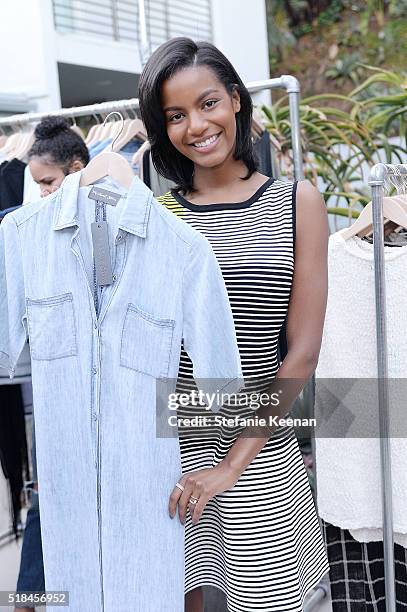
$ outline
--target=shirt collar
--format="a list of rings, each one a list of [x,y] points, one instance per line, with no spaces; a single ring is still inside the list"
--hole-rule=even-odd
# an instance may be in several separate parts
[[[146,231],[148,222],[151,203],[153,198],[153,194],[149,188],[136,176],[135,176],[128,192],[126,203],[122,209],[118,225],[118,228],[141,237],[146,237]],[[81,176],[82,172],[78,172],[67,175],[57,193],[55,205],[54,222],[53,229],[58,230],[79,225],[77,213],[78,197]]]

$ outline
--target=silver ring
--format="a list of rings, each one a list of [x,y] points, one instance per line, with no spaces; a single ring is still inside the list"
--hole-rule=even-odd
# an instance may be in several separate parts
[[[190,501],[191,504],[196,505],[198,503],[198,499],[192,496],[191,496],[189,501]]]
[[[184,486],[177,482],[175,486],[176,487],[182,491],[183,493],[184,489]]]

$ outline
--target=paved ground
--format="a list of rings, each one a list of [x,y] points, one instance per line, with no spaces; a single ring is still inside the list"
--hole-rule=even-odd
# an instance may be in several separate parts
[[[17,542],[12,542],[0,547],[0,591],[9,590],[14,590],[16,583],[19,565],[21,545],[21,539]],[[215,590],[208,590],[206,600],[206,604],[205,608],[206,612],[225,612],[225,608],[222,602],[222,598],[220,598]],[[330,601],[325,601],[312,611],[315,612],[332,612]],[[12,612],[14,608],[10,607],[0,606],[0,612]],[[39,612],[46,612],[45,606],[35,609]]]

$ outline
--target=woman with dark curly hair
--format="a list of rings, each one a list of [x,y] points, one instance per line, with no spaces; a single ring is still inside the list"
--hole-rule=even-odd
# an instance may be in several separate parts
[[[148,60],[139,82],[140,110],[151,145],[152,160],[158,172],[179,186],[159,199],[162,204],[203,233],[212,246],[223,274],[233,313],[246,390],[271,397],[272,389],[287,388],[286,403],[278,408],[282,418],[315,369],[320,349],[327,294],[327,256],[328,228],[325,201],[309,181],[285,182],[258,173],[251,135],[252,105],[249,93],[229,60],[211,44],[178,37],[160,46]],[[288,424],[275,427],[223,427],[213,435],[180,435],[180,448],[183,471],[169,498],[169,514],[174,517],[177,510],[185,528],[185,612],[203,612],[202,585],[212,585],[226,593],[228,612],[301,612],[306,594],[330,569],[301,453],[292,426]],[[286,320],[288,352],[281,364],[278,358],[278,337]],[[192,362],[183,348],[178,375],[184,379],[192,378]],[[182,416],[199,416],[200,408],[182,406]],[[225,416],[234,417],[233,405],[224,405]],[[257,411],[262,416],[271,414],[268,404]],[[253,417],[254,405],[248,405],[248,415]]]
[[[72,130],[69,124],[64,118],[56,116],[50,116],[43,119],[37,126],[35,130],[35,140],[28,154],[30,171],[34,180],[40,187],[42,198],[59,188],[66,175],[81,170],[89,161],[89,154],[86,144],[78,134]]]
[[[30,171],[35,182],[39,184],[41,197],[45,197],[60,187],[66,175],[80,170],[86,166],[89,160],[88,148],[82,138],[70,128],[69,124],[64,118],[56,116],[45,117],[35,128],[35,140],[28,154]],[[19,574],[16,592],[23,592],[32,591],[41,592],[45,590],[38,496],[38,489],[36,469],[35,436],[33,427],[33,450],[32,454],[33,476],[33,481],[31,493],[31,504],[27,514],[26,524],[24,533]],[[33,607],[15,607],[20,612],[32,612]]]

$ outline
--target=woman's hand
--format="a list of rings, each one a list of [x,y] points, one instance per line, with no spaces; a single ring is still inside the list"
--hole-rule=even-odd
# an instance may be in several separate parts
[[[177,481],[184,489],[183,491],[176,486],[171,493],[169,500],[169,513],[172,519],[176,515],[177,504],[180,522],[184,525],[187,509],[189,509],[192,517],[192,524],[197,524],[208,501],[216,495],[232,488],[240,477],[240,473],[233,469],[224,462],[221,462],[213,468],[194,471],[185,474]],[[190,502],[191,495],[193,499],[198,500],[196,504]]]

